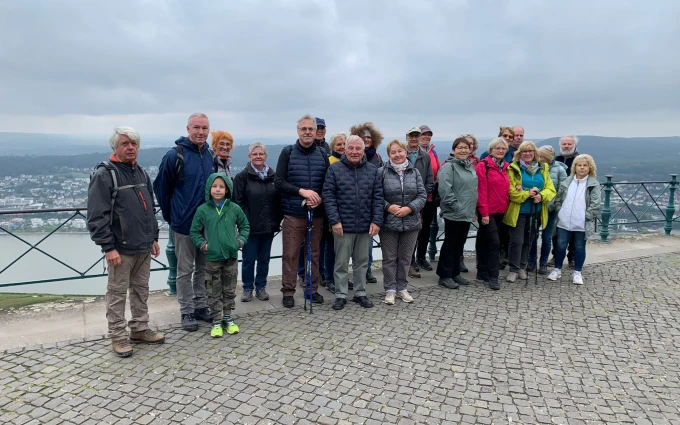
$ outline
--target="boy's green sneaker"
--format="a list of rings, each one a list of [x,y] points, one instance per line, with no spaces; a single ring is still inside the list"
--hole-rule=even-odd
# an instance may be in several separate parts
[[[231,335],[239,333],[239,327],[233,321],[229,321],[225,323],[223,323],[223,328],[226,329],[227,333]]]
[[[224,336],[223,335],[223,330],[221,322],[213,322],[213,324],[211,330],[211,337],[215,338]]]

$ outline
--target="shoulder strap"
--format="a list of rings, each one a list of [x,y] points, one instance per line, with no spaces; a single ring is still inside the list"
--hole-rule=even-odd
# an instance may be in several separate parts
[[[184,181],[184,162],[183,149],[181,145],[175,145],[174,150],[176,151],[177,157],[175,165],[175,172],[177,177],[180,181]]]
[[[113,188],[111,195],[110,218],[110,226],[113,221],[113,213],[115,202],[118,192],[120,189],[118,184],[118,180],[116,168],[108,161],[103,161],[96,165],[95,170],[97,170],[102,167],[106,168],[109,172],[112,180]]]

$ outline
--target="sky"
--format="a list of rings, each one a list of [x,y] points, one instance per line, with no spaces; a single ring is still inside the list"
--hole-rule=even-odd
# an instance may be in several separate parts
[[[372,120],[386,135],[399,136],[415,125],[428,124],[437,138],[452,138],[464,132],[484,137],[495,136],[500,125],[523,125],[528,139],[580,133],[607,136],[680,136],[680,24],[679,0],[440,0],[270,0],[116,0],[0,0],[0,132],[107,134],[117,125],[132,125],[142,134],[185,134],[187,116],[198,111],[209,114],[212,129],[228,130],[238,137],[289,137],[294,141],[296,120],[306,113],[325,118],[329,134],[347,130],[353,124]]]

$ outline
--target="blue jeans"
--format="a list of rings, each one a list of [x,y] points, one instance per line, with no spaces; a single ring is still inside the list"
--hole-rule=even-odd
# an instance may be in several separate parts
[[[266,287],[272,244],[275,235],[272,232],[267,234],[262,234],[250,235],[247,242],[242,249],[242,279],[244,292],[252,291],[254,287],[258,291]],[[255,264],[257,260],[256,275],[255,277]]]
[[[581,272],[586,256],[586,247],[585,232],[573,231],[568,231],[558,227],[557,230],[557,244],[555,252],[555,269],[561,269],[565,258],[570,239],[573,237],[574,243],[574,259],[575,263],[574,270],[580,272]]]
[[[557,218],[557,212],[550,212],[548,216],[548,221],[545,229],[542,230],[542,237],[541,235],[542,245],[540,254],[539,265],[543,266],[547,264],[552,245],[552,236]],[[536,265],[537,256],[537,244],[538,236],[537,234],[532,243],[529,255],[528,264]]]

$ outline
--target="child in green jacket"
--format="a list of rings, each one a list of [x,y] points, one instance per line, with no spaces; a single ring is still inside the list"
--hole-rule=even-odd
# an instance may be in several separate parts
[[[206,279],[209,302],[213,322],[211,332],[211,337],[221,337],[225,328],[228,334],[234,334],[239,332],[239,328],[231,318],[231,312],[235,307],[235,291],[237,282],[238,266],[238,250],[242,248],[247,241],[250,228],[246,215],[238,205],[231,202],[232,189],[232,181],[223,173],[213,173],[208,178],[205,190],[205,203],[199,206],[193,219],[190,236],[195,246],[206,253]]]

